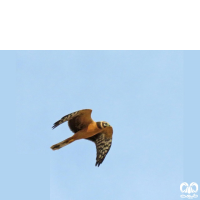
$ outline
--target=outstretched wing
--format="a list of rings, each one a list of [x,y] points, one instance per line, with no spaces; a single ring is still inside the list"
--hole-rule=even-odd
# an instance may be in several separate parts
[[[80,130],[85,127],[94,120],[91,119],[91,114],[92,110],[90,109],[83,109],[69,114],[61,118],[61,119],[54,123],[53,127],[52,127],[53,129],[60,125],[61,124],[67,121],[70,128],[74,133]]]
[[[89,138],[86,138],[89,140],[94,142],[96,146],[97,154],[96,158],[96,162],[95,166],[96,166],[100,167],[99,166],[104,160],[106,156],[110,149],[112,142],[112,137],[113,131],[112,127],[108,127],[106,128],[101,132],[96,135]]]

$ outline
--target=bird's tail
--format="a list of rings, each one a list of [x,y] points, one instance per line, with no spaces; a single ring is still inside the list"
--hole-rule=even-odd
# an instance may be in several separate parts
[[[51,146],[52,151],[53,150],[57,150],[73,142],[75,139],[74,140],[71,136],[70,138],[67,138],[67,139],[60,142]]]

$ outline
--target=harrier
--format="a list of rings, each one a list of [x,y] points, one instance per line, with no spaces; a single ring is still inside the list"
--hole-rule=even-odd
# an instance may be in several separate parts
[[[97,152],[96,161],[96,162],[95,166],[99,166],[102,163],[111,147],[112,140],[113,130],[109,123],[108,123],[104,121],[96,122],[92,120],[91,116],[92,110],[90,109],[85,109],[74,112],[63,117],[61,119],[54,123],[53,128],[52,126],[53,129],[65,122],[68,121],[68,125],[70,129],[74,134],[72,137],[67,138],[67,139],[52,146],[51,147],[52,150],[57,150],[77,140],[82,139],[86,139],[91,141],[95,143]]]

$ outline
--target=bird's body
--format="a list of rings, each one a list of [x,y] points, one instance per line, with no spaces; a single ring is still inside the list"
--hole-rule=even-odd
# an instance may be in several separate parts
[[[85,110],[80,110],[76,112],[66,115],[56,122],[54,124],[52,128],[54,129],[55,128],[61,124],[67,121],[70,129],[74,134],[72,137],[66,139],[61,142],[51,146],[52,150],[57,150],[77,140],[82,139],[87,139],[94,142],[96,144],[97,152],[96,165],[98,166],[102,163],[110,148],[111,147],[113,130],[111,126],[106,122],[105,121],[97,122],[93,121],[91,117],[91,114],[92,110],[90,109],[83,109]]]

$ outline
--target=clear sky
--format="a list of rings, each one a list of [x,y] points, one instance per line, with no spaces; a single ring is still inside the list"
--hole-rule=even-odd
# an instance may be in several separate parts
[[[183,91],[184,55],[183,51],[16,51],[11,53],[16,64],[15,83],[16,91],[15,95],[16,123],[13,146],[8,152],[15,151],[17,156],[12,159],[13,167],[3,169],[6,171],[10,170],[12,175],[13,190],[4,190],[11,200],[18,195],[21,200],[49,199],[54,200],[134,200],[145,200],[149,199],[156,200],[175,200],[180,199],[179,186],[183,181],[183,129],[183,110],[184,96]],[[96,150],[94,143],[86,140],[79,140],[57,151],[51,151],[50,146],[73,135],[66,122],[52,131],[52,124],[65,115],[78,110],[88,108],[93,109],[92,118],[96,121],[107,121],[112,125],[114,130],[112,147],[101,166],[95,168]],[[6,52],[4,58],[10,55]],[[7,158],[7,163],[12,162]]]

